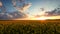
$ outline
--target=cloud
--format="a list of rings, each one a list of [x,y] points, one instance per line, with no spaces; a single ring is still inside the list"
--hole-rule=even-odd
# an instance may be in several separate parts
[[[12,3],[15,8],[16,5],[16,0],[12,0]]]
[[[2,2],[0,0],[0,7],[2,7]]]
[[[24,0],[12,0],[12,3],[15,8],[17,5],[17,3],[24,3],[26,1]]]
[[[32,3],[27,3],[29,4],[24,4],[22,8],[24,12],[25,11],[29,8],[30,8],[31,4]]]
[[[18,0],[18,2],[24,2],[26,0]]]
[[[17,10],[21,12],[23,12],[27,10],[28,10],[29,7],[30,9],[31,3],[27,3],[23,2],[26,0],[18,0],[16,1],[16,0],[14,0],[12,1],[13,5],[16,9]],[[18,3],[16,2],[19,1],[21,1],[19,2],[23,5],[22,6],[18,6],[16,4]]]
[[[1,12],[0,15],[0,20],[7,20],[20,18],[25,18],[29,15],[23,12],[29,9],[28,8],[31,6],[31,3],[24,3],[24,2],[23,0],[19,0],[20,2],[22,5],[23,6],[19,6],[15,5],[17,4],[16,0],[12,0],[13,7],[11,8],[15,7],[13,8],[16,8],[16,11],[10,12],[11,13],[7,12],[9,13],[3,12]],[[23,2],[22,4],[21,2]],[[7,8],[7,7],[6,6],[6,8]],[[4,9],[3,8],[3,10],[4,10]]]
[[[55,9],[44,13],[47,13],[48,16],[55,16],[60,15],[60,8],[57,8]]]
[[[9,13],[0,13],[0,19],[3,20],[8,20],[12,19],[23,18],[27,17],[27,15],[23,13],[16,11],[15,12]]]
[[[29,4],[25,4],[21,7],[15,7],[18,11],[23,12],[29,9],[31,5],[31,3],[27,3]]]
[[[43,11],[46,10],[44,8],[40,8],[42,12]]]

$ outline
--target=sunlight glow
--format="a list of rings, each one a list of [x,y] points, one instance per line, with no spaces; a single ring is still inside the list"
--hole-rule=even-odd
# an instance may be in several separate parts
[[[14,19],[15,20],[49,20],[47,19],[51,20],[56,19],[60,19],[60,16],[53,16],[45,17],[47,16],[44,16],[40,17],[30,17],[24,18],[20,19],[22,18]]]
[[[53,16],[47,17],[43,16],[45,17],[41,17],[35,18],[36,17],[32,18],[30,19],[32,20],[42,20],[53,19],[59,19],[60,17],[60,16]]]

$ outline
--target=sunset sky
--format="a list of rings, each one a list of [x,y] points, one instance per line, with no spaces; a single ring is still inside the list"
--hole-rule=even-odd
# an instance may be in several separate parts
[[[50,14],[52,14],[53,17],[53,15],[58,16],[60,16],[60,0],[0,0],[0,19],[9,19],[22,18],[23,16],[23,18],[28,16],[32,17],[30,16],[38,16],[36,15],[41,16],[47,14],[48,13],[49,16],[52,16]],[[19,12],[20,12],[20,13],[19,14]],[[59,19],[60,19],[60,18],[59,17]],[[46,12],[47,12],[47,13],[46,13]]]
[[[29,11],[30,11],[31,14],[31,11],[33,15],[34,14],[41,12],[40,9],[40,8],[44,8],[46,12],[47,11],[52,10],[58,7],[59,6],[60,8],[60,0],[29,0],[32,4],[32,5]]]

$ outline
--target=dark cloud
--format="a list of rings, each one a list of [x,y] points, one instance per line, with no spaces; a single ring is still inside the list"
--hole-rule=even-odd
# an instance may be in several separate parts
[[[60,8],[56,8],[56,9],[46,12],[47,15],[50,16],[56,16],[60,15]]]
[[[42,12],[43,10],[44,12],[44,8],[40,8]]]
[[[24,2],[26,0],[18,0],[18,2]]]
[[[27,15],[23,13],[16,11],[17,12],[7,13],[0,13],[0,19],[3,20],[8,20],[12,19],[23,18],[27,17]]]

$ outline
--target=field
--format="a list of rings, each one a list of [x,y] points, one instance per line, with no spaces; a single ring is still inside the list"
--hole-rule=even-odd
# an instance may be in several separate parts
[[[60,20],[0,20],[0,34],[60,34]]]

